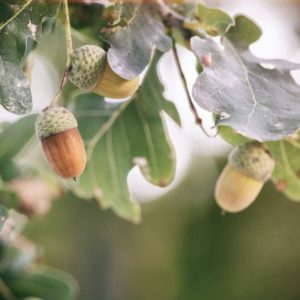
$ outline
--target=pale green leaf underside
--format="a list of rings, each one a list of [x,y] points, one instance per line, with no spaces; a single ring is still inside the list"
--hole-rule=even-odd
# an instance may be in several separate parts
[[[150,62],[153,49],[156,48],[164,52],[170,50],[172,45],[171,40],[164,32],[164,26],[158,19],[153,12],[152,5],[148,4],[143,4],[138,6],[133,17],[131,18],[126,26],[115,31],[107,31],[102,34],[102,38],[106,40],[111,46],[108,52],[108,61],[113,70],[122,77],[126,79],[131,79],[139,75],[146,67]]]
[[[270,60],[260,59],[252,55],[248,48],[249,44],[259,37],[260,30],[245,17],[239,16],[236,21],[236,25],[230,29],[223,41],[224,50],[212,39],[201,39],[195,36],[191,41],[193,50],[201,63],[204,56],[209,54],[212,59],[212,64],[204,67],[203,71],[199,76],[193,88],[193,95],[197,103],[203,108],[220,116],[217,125],[229,125],[243,135],[261,141],[279,140],[296,131],[300,126],[300,118],[299,101],[300,88],[291,77],[290,71],[299,68],[300,66],[283,60]],[[271,64],[275,69],[267,69],[261,64]],[[246,33],[252,30],[257,33],[252,36]]]
[[[30,0],[25,1],[20,1],[12,5],[7,1],[0,2],[0,90],[0,104],[9,111],[16,114],[25,114],[31,111],[32,107],[32,102],[29,83],[25,77],[22,70],[23,61],[25,56],[32,48],[35,41],[39,42],[43,35],[42,24],[47,18],[52,17],[56,14],[60,1],[55,1],[52,3],[43,3]]]
[[[29,82],[25,77],[22,69],[18,66],[8,61],[2,61],[1,56],[0,57],[0,102],[5,109],[10,112],[17,114],[25,114],[31,111],[32,107],[32,102]]]

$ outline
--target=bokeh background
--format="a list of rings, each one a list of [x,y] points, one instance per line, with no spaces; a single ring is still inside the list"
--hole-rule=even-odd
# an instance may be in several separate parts
[[[118,218],[111,211],[101,211],[97,202],[85,202],[68,193],[55,202],[47,217],[33,219],[25,229],[25,235],[39,244],[44,252],[44,259],[47,264],[60,268],[72,274],[80,284],[79,300],[200,300],[300,300],[300,205],[285,198],[268,183],[255,203],[244,212],[233,215],[229,214],[223,215],[215,203],[213,193],[216,179],[226,162],[226,157],[231,147],[219,138],[208,139],[195,124],[170,53],[166,54],[160,66],[161,76],[165,86],[165,96],[176,103],[182,119],[183,127],[179,128],[168,118],[167,123],[176,152],[178,161],[176,179],[170,187],[163,189],[151,185],[145,181],[137,169],[133,169],[128,177],[129,188],[135,199],[142,202],[143,219],[140,225],[134,225]],[[217,5],[231,14],[244,13],[254,19],[263,29],[264,35],[251,49],[257,56],[284,58],[300,63],[300,6],[298,2],[280,1],[246,1],[208,1],[204,3]],[[34,108],[37,112],[50,102],[56,92],[60,73],[47,59],[36,52],[32,90],[34,98]],[[180,47],[181,60],[184,64],[184,70],[191,87],[196,77],[194,55]],[[53,43],[51,56],[61,60],[64,65],[61,45]],[[199,109],[208,129],[212,124],[211,116]],[[14,120],[14,116],[0,110],[1,120]],[[47,42],[57,38],[50,35]],[[293,74],[298,81],[299,72]]]

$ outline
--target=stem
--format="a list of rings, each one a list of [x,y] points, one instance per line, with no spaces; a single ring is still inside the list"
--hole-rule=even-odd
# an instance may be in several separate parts
[[[66,37],[67,55],[67,61],[66,65],[68,68],[71,64],[71,59],[73,52],[73,47],[72,38],[70,21],[68,4],[68,0],[63,0],[63,4],[64,20],[65,31]]]
[[[157,3],[160,11],[164,16],[168,16],[168,15],[173,17],[177,19],[182,21],[183,23],[185,20],[185,18],[172,9],[167,5],[165,3],[163,0],[157,0]]]
[[[4,23],[1,25],[0,26],[0,31],[12,21],[23,11],[31,4],[33,0],[27,0],[27,1],[20,10],[16,13],[9,19]]]
[[[158,5],[156,7],[157,12],[159,13],[161,17],[163,22],[167,28],[175,28],[179,30],[187,41],[189,41],[192,36],[199,35],[199,32],[193,26],[193,21],[186,17],[181,15],[175,11],[164,2],[164,0],[156,0]]]
[[[191,110],[194,115],[195,119],[195,123],[200,126],[202,130],[207,137],[212,137],[206,130],[203,126],[202,121],[198,114],[189,91],[187,81],[182,68],[179,57],[178,52],[176,47],[176,43],[173,37],[171,36],[173,44],[172,48],[175,59],[175,60],[179,73],[185,92],[186,96],[188,100],[189,104]]]
[[[0,278],[0,295],[2,295],[3,296],[5,300],[17,300],[8,287],[4,281]]]
[[[73,52],[73,48],[72,37],[70,21],[68,4],[68,0],[63,0],[64,23],[64,24],[66,39],[66,44],[67,54],[66,65],[62,78],[59,90],[57,94],[52,101],[50,105],[56,105],[62,93],[63,88],[67,82],[68,74],[71,64],[71,60]]]
[[[52,106],[56,105],[62,93],[62,89],[61,88],[55,97],[54,97],[50,104]]]

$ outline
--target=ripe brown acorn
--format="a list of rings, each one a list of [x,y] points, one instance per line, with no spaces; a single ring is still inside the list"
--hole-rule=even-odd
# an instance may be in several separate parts
[[[229,157],[229,161],[218,179],[215,190],[215,197],[218,204],[224,211],[233,213],[242,211],[252,204],[260,192],[265,182],[270,179],[275,165],[275,161],[267,150],[263,146],[262,144],[255,142],[249,142],[238,147],[233,150]]]
[[[82,89],[107,97],[117,99],[125,98],[133,95],[137,91],[139,84],[139,78],[137,77],[130,80],[125,79],[116,74],[111,68],[108,62],[107,63],[106,52],[101,47],[93,45],[85,45],[75,49],[75,50],[72,56],[71,65],[68,75],[71,82],[76,86]]]
[[[78,126],[77,121],[71,112],[63,107],[53,105],[46,108],[42,112],[38,117],[36,121],[36,131],[38,136],[42,143],[43,150],[50,165],[56,174],[65,179],[72,178],[76,179],[77,177],[81,175],[85,168],[86,162],[86,154],[83,141],[77,127]]]

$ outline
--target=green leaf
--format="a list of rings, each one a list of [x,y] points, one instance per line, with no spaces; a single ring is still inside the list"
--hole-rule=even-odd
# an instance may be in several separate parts
[[[176,122],[178,126],[181,126],[181,119],[177,109],[174,103],[169,101],[163,101],[162,106],[163,106],[163,110],[172,118],[174,122]]]
[[[295,139],[295,137],[288,138],[284,140],[276,142],[269,142],[265,144],[271,152],[276,161],[276,166],[272,176],[272,180],[279,191],[283,192],[287,197],[291,199],[296,201],[300,201],[300,135]]]
[[[162,116],[163,104],[165,100],[162,95],[163,90],[158,78],[156,67],[159,56],[157,55],[154,59],[143,83],[137,95],[128,101],[112,107],[104,103],[101,97],[91,94],[77,98],[77,108],[75,113],[78,117],[80,130],[87,145],[89,161],[85,171],[74,188],[81,197],[95,197],[100,198],[101,205],[105,208],[111,208],[120,216],[135,222],[139,221],[140,215],[139,205],[132,199],[128,191],[127,180],[128,173],[135,164],[139,166],[143,174],[151,183],[161,186],[165,186],[173,180],[175,169],[175,162],[174,153],[169,141]]]
[[[4,188],[0,187],[0,202],[5,208],[9,209],[13,209],[17,210],[19,209],[21,205],[20,200],[16,193],[15,193],[11,191],[6,188],[2,189]]]
[[[6,3],[1,0],[0,3],[0,27],[5,21],[6,23],[6,20],[12,17],[13,13],[12,9],[11,8],[8,3]]]
[[[230,127],[228,126],[220,126],[218,132],[221,137],[230,144],[234,146],[242,145],[243,144],[250,141],[250,139],[240,134]]]
[[[296,131],[300,126],[300,113],[299,102],[300,86],[296,84],[289,71],[300,68],[300,65],[281,60],[271,60],[256,58],[247,47],[259,37],[259,28],[251,21],[241,16],[236,19],[236,25],[229,30],[227,37],[223,39],[224,50],[211,39],[201,39],[193,36],[191,43],[198,60],[202,62],[206,55],[210,55],[212,63],[208,65],[203,64],[204,70],[199,76],[193,88],[193,97],[201,107],[218,115],[217,125],[226,125],[230,126],[243,135],[261,141],[270,141],[279,140]],[[273,65],[273,69],[266,68],[262,64]],[[251,32],[255,33],[253,35],[247,34]]]
[[[23,237],[18,237],[17,239],[12,241],[10,240],[2,240],[2,243],[0,243],[0,279],[3,274],[7,274],[9,272],[20,273],[28,269],[40,258],[40,254],[37,247],[30,241]]]
[[[59,5],[59,1],[47,2],[44,3],[31,0],[27,0],[12,4],[8,1],[0,3],[0,67],[0,103],[9,111],[16,114],[24,114],[30,112],[32,108],[32,102],[29,83],[22,70],[22,65],[27,53],[33,48],[35,42],[40,42],[43,34],[43,24],[47,18],[52,17],[57,13],[57,9]]]
[[[2,229],[6,220],[8,217],[8,211],[6,207],[1,204],[0,205],[0,233]]]
[[[198,5],[197,11],[196,12],[196,16],[199,21],[198,27],[205,30],[207,33],[213,36],[220,35],[224,35],[229,27],[229,26],[233,24],[233,21],[231,17],[220,9],[212,8],[202,5]]]
[[[164,32],[164,27],[155,14],[151,9],[153,5],[143,4],[138,6],[132,5],[127,5],[128,8],[133,15],[131,19],[127,21],[127,25],[124,27],[116,27],[108,28],[104,31],[102,33],[101,37],[109,43],[111,47],[108,51],[108,61],[113,70],[122,77],[126,79],[131,79],[138,76],[145,68],[149,64],[154,47],[164,52],[165,52],[171,49],[172,45],[171,40]]]
[[[4,182],[8,182],[20,176],[21,172],[21,171],[17,163],[13,160],[11,161],[6,161],[8,162],[3,161],[1,162],[0,169],[0,174],[1,178]]]
[[[262,33],[261,29],[255,24],[255,22],[250,19],[249,18],[242,15],[239,15],[235,17],[235,26],[231,27],[229,32],[226,35],[229,40],[234,44],[239,47],[243,48],[247,48],[250,45],[255,42],[261,37]]]
[[[1,143],[0,152],[0,166],[7,164],[7,162],[13,159],[24,147],[30,140],[33,136],[35,131],[34,126],[36,115],[30,115],[24,117],[13,123],[6,125],[3,130],[0,134]]]
[[[69,275],[63,272],[48,267],[46,268],[42,268],[39,270],[26,273],[21,273],[19,272],[6,274],[3,278],[5,283],[12,293],[17,299],[22,299],[26,297],[36,297],[40,298],[44,300],[52,300],[56,299],[63,300],[75,300],[78,293],[78,286],[75,280]]]
[[[22,118],[15,122],[11,123],[4,124],[0,133],[1,144],[0,149],[0,174],[2,179],[7,182],[12,180],[20,175],[20,169],[17,162],[13,159],[24,149],[24,147],[32,141],[32,137],[34,136],[34,126],[36,115],[30,115]],[[13,195],[6,194],[6,196],[0,200],[10,199],[14,198]]]

